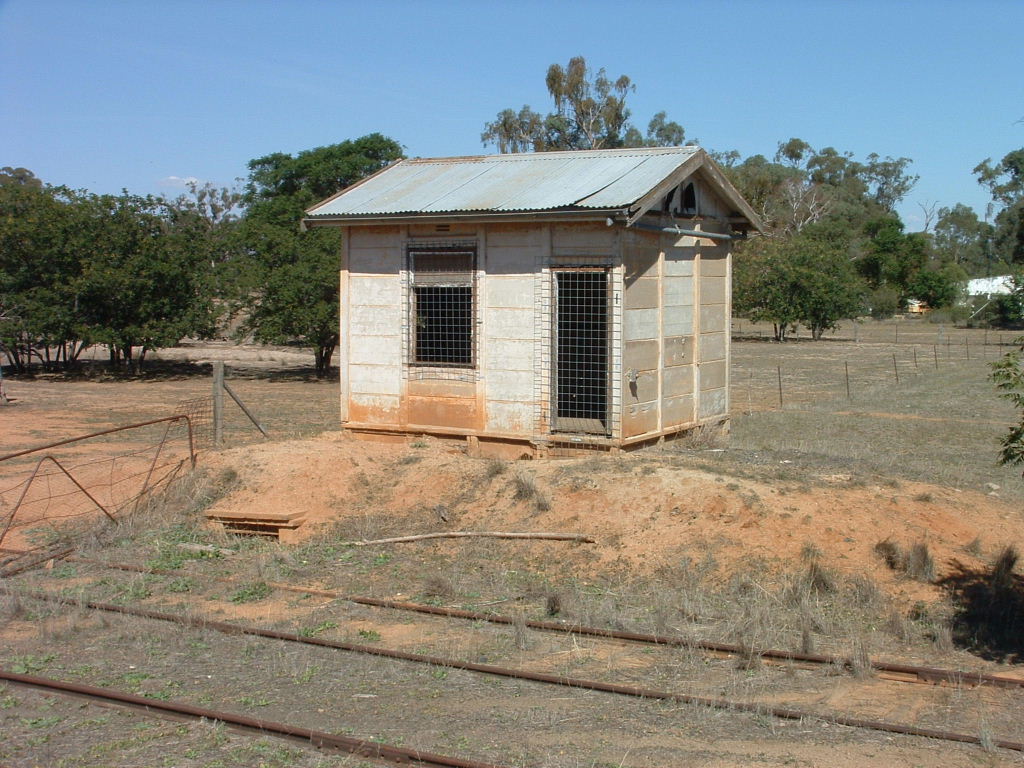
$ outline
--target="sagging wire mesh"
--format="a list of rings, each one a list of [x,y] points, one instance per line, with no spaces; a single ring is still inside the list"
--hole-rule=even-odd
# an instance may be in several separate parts
[[[73,439],[74,446],[44,447],[8,457],[0,463],[0,547],[18,550],[16,555],[0,557],[0,578],[16,566],[18,561],[42,553],[71,533],[62,525],[77,518],[100,519],[117,519],[138,509],[153,494],[166,488],[189,468],[194,453],[186,418],[171,418],[119,428],[116,434],[98,433]]]
[[[609,383],[609,306],[608,271],[602,268],[555,271],[556,304],[555,399],[554,429],[561,431],[606,434],[608,430]]]
[[[415,365],[465,367],[475,366],[475,250],[462,248],[409,249],[409,251],[409,266],[411,278],[410,314],[411,334],[411,363]]]
[[[189,417],[192,425],[194,439],[196,448],[210,448],[213,444],[213,396],[206,396],[180,401],[175,409],[174,413]]]

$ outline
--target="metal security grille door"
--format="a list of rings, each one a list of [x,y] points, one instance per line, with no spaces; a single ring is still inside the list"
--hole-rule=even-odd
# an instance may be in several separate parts
[[[555,272],[555,339],[556,347],[554,381],[555,387],[553,428],[557,431],[608,435],[609,413],[609,270],[602,268],[559,270]]]

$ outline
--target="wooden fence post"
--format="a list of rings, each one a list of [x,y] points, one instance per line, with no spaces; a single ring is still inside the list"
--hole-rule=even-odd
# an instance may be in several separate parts
[[[781,366],[777,366],[778,388],[779,402],[779,406],[780,410],[783,409],[783,392],[781,370]]]
[[[852,400],[851,393],[849,371],[849,366],[848,361],[844,361],[845,371],[846,388],[847,396],[848,400]]]
[[[221,447],[223,440],[224,394],[224,363],[216,360],[213,364],[213,400],[214,446],[217,448]]]

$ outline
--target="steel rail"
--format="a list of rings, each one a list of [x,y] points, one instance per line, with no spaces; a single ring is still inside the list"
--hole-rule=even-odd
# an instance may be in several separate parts
[[[837,655],[805,653],[775,649],[744,648],[737,645],[671,635],[651,634],[551,621],[527,620],[525,626],[532,629],[669,647],[683,647],[731,655],[748,655],[781,662],[796,662],[850,669],[855,666],[851,659]],[[379,598],[346,595],[336,591],[267,581],[269,587],[284,591],[332,598],[361,605],[513,626],[519,619],[503,615]],[[979,686],[984,685],[1011,689],[1024,688],[1024,679],[960,670],[869,660],[868,667],[878,672],[912,677],[921,682],[935,685],[944,684]],[[156,575],[179,575],[180,571],[150,568],[124,563],[111,563],[89,558],[65,557],[68,561],[97,565],[105,568]],[[237,582],[233,577],[212,577],[216,581]],[[887,677],[894,682],[915,682],[901,677]]]
[[[493,764],[444,756],[434,753],[373,742],[261,719],[247,717],[228,712],[199,707],[180,702],[158,700],[109,689],[0,670],[0,679],[14,684],[115,703],[145,710],[198,719],[217,721],[238,729],[305,741],[317,748],[396,763],[449,768],[502,768]]]
[[[480,673],[501,677],[614,694],[631,697],[707,707],[713,709],[757,714],[790,720],[811,719],[843,726],[971,744],[983,744],[982,736],[841,715],[822,714],[811,711],[665,691],[505,667],[332,640],[202,618],[89,601],[78,601],[72,598],[31,591],[20,591],[20,595],[33,599],[80,606],[95,610],[173,623],[193,628],[212,630],[231,635],[253,636],[358,653],[397,660]],[[985,739],[985,743],[1008,750],[1024,752],[1024,743],[998,739]]]

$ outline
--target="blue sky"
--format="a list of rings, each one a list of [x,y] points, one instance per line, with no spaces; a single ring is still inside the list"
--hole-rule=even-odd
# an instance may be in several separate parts
[[[817,147],[913,158],[920,181],[899,209],[910,230],[922,227],[921,205],[965,203],[983,213],[989,198],[970,172],[979,161],[1024,146],[1024,76],[1020,34],[1024,27],[1024,1],[989,2],[644,2],[431,1],[359,2],[187,0],[0,0],[0,165],[26,166],[47,182],[96,191],[176,194],[187,177],[226,185],[245,175],[248,160],[276,151],[294,152],[379,131],[400,141],[411,157],[486,153],[479,139],[483,124],[504,107],[550,109],[543,78],[548,65],[580,54],[613,76],[628,74],[637,86],[629,104],[641,130],[654,112],[664,110],[706,148],[772,156],[779,141],[797,136]]]

